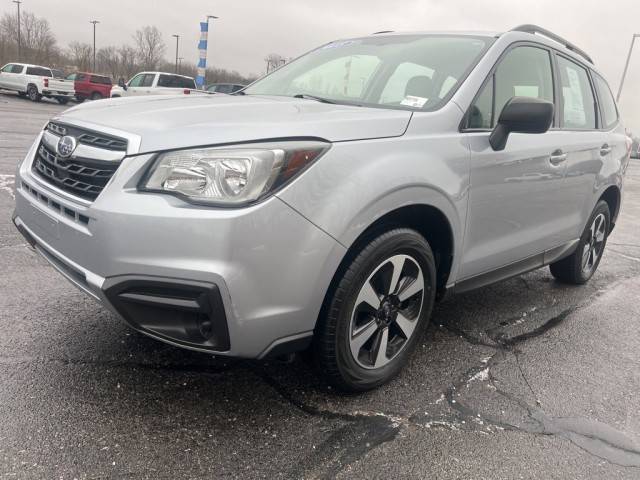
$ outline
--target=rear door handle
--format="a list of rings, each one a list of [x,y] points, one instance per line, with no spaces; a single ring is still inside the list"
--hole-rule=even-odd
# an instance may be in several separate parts
[[[556,166],[567,160],[567,154],[562,152],[564,151],[558,149],[553,152],[550,157],[550,163],[555,166]]]
[[[611,153],[612,149],[609,145],[605,143],[601,148],[600,150],[600,154],[601,156],[605,156]]]

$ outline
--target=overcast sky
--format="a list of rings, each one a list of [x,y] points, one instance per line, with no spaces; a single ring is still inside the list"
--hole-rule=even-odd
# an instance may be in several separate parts
[[[589,52],[616,92],[632,34],[640,31],[640,0],[340,0],[281,0],[277,1],[259,0],[223,1],[184,0],[170,1],[148,0],[23,0],[22,8],[48,18],[60,44],[64,46],[73,40],[92,42],[92,28],[88,20],[96,19],[100,21],[97,32],[97,47],[130,43],[135,30],[144,25],[155,25],[164,33],[168,60],[174,56],[175,40],[171,34],[181,34],[180,56],[187,62],[196,62],[200,23],[207,14],[219,16],[210,29],[208,64],[233,69],[245,74],[264,72],[265,66],[264,57],[270,53],[278,53],[286,57],[294,57],[322,43],[338,38],[363,35],[382,30],[478,30],[503,31],[523,23],[536,23],[561,35]],[[640,109],[640,42],[637,43],[621,103],[628,124],[640,132]],[[10,0],[0,0],[0,12],[16,9]]]

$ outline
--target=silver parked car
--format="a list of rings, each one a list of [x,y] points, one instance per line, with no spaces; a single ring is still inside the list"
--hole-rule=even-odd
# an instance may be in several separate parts
[[[387,382],[403,367],[426,327],[435,300],[446,292],[472,289],[547,265],[559,281],[581,285],[595,273],[618,215],[629,148],[610,89],[585,52],[540,27],[523,26],[505,33],[387,33],[329,43],[290,63],[234,95],[133,98],[83,104],[54,117],[38,137],[17,172],[15,223],[23,235],[62,275],[141,332],[174,345],[218,355],[259,358],[312,348],[319,367],[331,383],[344,390],[363,391]]]

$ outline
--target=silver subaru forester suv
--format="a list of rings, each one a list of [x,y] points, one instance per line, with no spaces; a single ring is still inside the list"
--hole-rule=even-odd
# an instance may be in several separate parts
[[[263,358],[311,348],[320,371],[336,386],[347,391],[364,391],[388,381],[403,367],[426,327],[435,300],[448,291],[466,291],[547,265],[559,281],[581,285],[595,273],[620,208],[624,174],[629,160],[628,142],[611,91],[585,52],[540,27],[525,25],[505,33],[385,33],[327,43],[234,94],[115,99],[84,104],[54,117],[45,127],[17,171],[15,224],[28,241],[65,277],[142,333],[177,346],[224,356]]]

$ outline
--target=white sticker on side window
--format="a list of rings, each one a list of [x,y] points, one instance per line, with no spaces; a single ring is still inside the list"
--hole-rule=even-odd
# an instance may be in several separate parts
[[[428,100],[428,98],[421,97],[408,95],[404,97],[404,99],[399,103],[402,105],[408,106],[416,108],[422,108]]]

